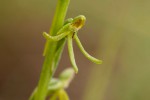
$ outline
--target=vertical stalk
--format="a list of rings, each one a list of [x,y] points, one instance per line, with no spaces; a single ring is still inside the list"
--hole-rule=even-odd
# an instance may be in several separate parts
[[[38,85],[37,91],[35,96],[35,100],[44,100],[46,97],[48,84],[54,73],[53,66],[54,59],[56,54],[56,48],[58,44],[57,42],[47,41],[45,49],[45,58],[41,73],[40,78]],[[52,35],[56,35],[57,31],[61,28],[64,23],[64,21],[68,7],[70,0],[58,0],[58,1],[57,5],[56,10],[52,24],[52,26],[51,26],[49,34]],[[57,53],[57,56],[62,54],[61,53],[60,51],[58,55]],[[59,61],[58,59],[57,61]]]

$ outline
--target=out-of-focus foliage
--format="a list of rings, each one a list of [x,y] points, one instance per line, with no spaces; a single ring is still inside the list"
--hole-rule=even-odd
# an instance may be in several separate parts
[[[102,16],[101,20],[103,20],[104,26],[103,32],[100,38],[99,51],[98,51],[100,56],[103,57],[103,65],[98,67],[94,67],[90,76],[90,81],[89,79],[88,85],[85,92],[84,100],[150,100],[150,85],[149,87],[150,81],[150,27],[149,29],[150,21],[150,0],[100,0],[99,6],[99,11],[102,12]]]

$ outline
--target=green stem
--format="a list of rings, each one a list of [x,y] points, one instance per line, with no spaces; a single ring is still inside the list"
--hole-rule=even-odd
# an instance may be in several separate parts
[[[43,65],[42,70],[40,77],[40,79],[38,85],[37,91],[35,96],[35,100],[45,100],[47,92],[48,84],[54,73],[53,66],[53,62],[55,57],[54,57],[56,53],[57,43],[57,42],[48,41],[46,44],[45,53],[45,60]],[[65,17],[66,15],[67,10],[70,0],[58,0],[56,11],[56,13],[55,13],[51,28],[50,33],[50,35],[56,35],[57,31],[63,26]],[[59,52],[59,55],[61,55],[61,52]],[[56,60],[59,61],[59,60],[60,59]],[[57,67],[55,66],[54,66],[55,68]]]

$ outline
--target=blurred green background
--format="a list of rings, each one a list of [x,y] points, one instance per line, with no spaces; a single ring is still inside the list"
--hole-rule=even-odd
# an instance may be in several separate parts
[[[150,1],[148,0],[91,0],[93,1],[85,0],[71,0],[66,18],[73,17],[81,14],[86,16],[87,20],[86,24],[82,30],[78,33],[82,43],[87,51],[92,55],[103,60],[104,63],[101,65],[96,65],[87,60],[79,50],[76,45],[74,45],[76,60],[79,67],[79,72],[67,90],[70,96],[71,100],[150,100],[150,85],[150,37]],[[0,3],[0,100],[27,100],[38,81],[43,60],[42,54],[45,40],[42,36],[43,30],[48,32],[54,13],[56,4],[56,0],[1,0]],[[67,48],[65,48],[58,70],[55,76],[65,68],[71,66],[70,61],[68,55]]]

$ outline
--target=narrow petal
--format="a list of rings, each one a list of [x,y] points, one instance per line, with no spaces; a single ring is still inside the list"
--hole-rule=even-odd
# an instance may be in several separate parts
[[[78,72],[78,68],[76,64],[74,54],[72,40],[72,35],[70,33],[68,36],[68,50],[71,62],[74,69],[76,73]]]
[[[93,62],[97,64],[101,64],[102,62],[102,60],[97,59],[87,53],[83,47],[77,35],[75,33],[74,39],[75,39],[77,44],[81,51],[85,56],[86,57]]]

